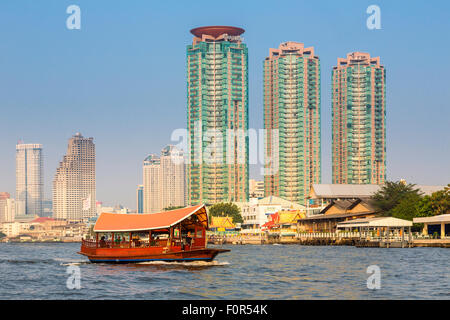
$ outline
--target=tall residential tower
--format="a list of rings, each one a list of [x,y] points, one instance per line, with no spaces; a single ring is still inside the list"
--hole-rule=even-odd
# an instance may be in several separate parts
[[[159,212],[170,207],[180,207],[186,205],[186,168],[182,151],[174,146],[170,145],[162,149],[160,157],[156,155],[151,154],[144,160],[143,169],[143,213],[152,213]]]
[[[265,143],[266,170],[264,184],[265,196],[274,195],[295,203],[304,204],[311,186],[321,182],[321,122],[320,109],[321,105],[320,94],[320,62],[319,57],[315,55],[313,47],[305,48],[302,43],[292,42],[285,42],[280,45],[278,49],[270,49],[269,56],[264,61],[264,126],[266,134]]]
[[[57,169],[53,182],[53,216],[58,219],[75,220],[86,220],[92,217],[96,216],[96,191],[95,158],[95,145],[92,138],[84,138],[79,132],[69,140],[67,152]]]
[[[249,192],[248,184],[249,172],[248,135],[248,50],[240,35],[245,31],[241,28],[221,26],[199,27],[190,31],[194,36],[192,44],[187,46],[187,125],[189,137],[188,170],[188,202],[192,205],[200,203],[211,204],[226,201],[247,201]]]
[[[332,182],[336,184],[383,184],[386,178],[386,164],[385,93],[386,72],[384,66],[380,65],[380,57],[370,57],[369,53],[354,52],[347,54],[347,58],[338,58],[337,64],[332,71]]]
[[[31,218],[35,215],[42,216],[43,186],[43,167],[42,144],[18,144],[16,148],[16,217],[21,218]]]

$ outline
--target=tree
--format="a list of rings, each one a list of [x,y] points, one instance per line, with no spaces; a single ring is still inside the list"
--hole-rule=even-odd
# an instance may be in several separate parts
[[[419,204],[422,200],[422,198],[419,194],[413,193],[409,193],[390,211],[393,217],[412,221],[414,217],[418,217],[418,212]]]
[[[402,182],[396,182],[386,181],[379,191],[372,196],[372,202],[375,207],[380,211],[382,215],[387,216],[392,216],[392,210],[405,198],[411,195],[421,196],[418,188],[414,188],[415,184],[406,184]]]
[[[433,193],[430,198],[430,204],[433,214],[434,215],[438,215],[445,214],[450,212],[450,184],[448,184],[444,189]]]
[[[242,217],[240,213],[241,211],[239,207],[235,204],[229,203],[218,203],[213,205],[209,208],[209,212],[210,216],[229,216],[233,218],[233,222],[236,223],[242,223],[243,221]]]
[[[7,237],[5,236],[7,235],[2,232],[0,232],[0,239],[5,238],[3,237]]]
[[[165,208],[164,207],[163,211],[168,211],[177,209],[184,208],[184,206],[170,206]]]

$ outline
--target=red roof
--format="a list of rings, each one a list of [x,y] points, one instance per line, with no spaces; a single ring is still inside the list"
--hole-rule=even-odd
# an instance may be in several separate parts
[[[190,207],[157,213],[149,214],[124,214],[102,213],[98,219],[94,227],[94,232],[114,232],[137,231],[152,230],[166,228],[170,227],[186,219],[195,214],[204,225],[208,228],[208,219],[205,205],[198,205]]]
[[[40,217],[38,218],[37,218],[31,221],[31,223],[42,223],[48,221],[55,221],[55,219],[47,217]]]

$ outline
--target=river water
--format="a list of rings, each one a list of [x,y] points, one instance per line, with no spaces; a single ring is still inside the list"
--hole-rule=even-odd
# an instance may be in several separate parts
[[[147,263],[118,265],[89,263],[86,258],[77,254],[80,245],[73,243],[24,243],[20,244],[0,243],[0,299],[450,299],[450,248],[359,248],[347,246],[255,245],[223,245],[232,251],[219,255],[214,262],[164,263]],[[367,279],[372,275],[366,271],[371,264],[380,267],[380,289],[367,289]],[[67,280],[75,269],[80,271],[80,289],[73,288],[73,282]]]

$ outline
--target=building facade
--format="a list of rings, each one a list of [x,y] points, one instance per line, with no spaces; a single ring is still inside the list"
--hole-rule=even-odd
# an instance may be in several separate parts
[[[144,203],[143,201],[144,209],[144,213],[153,213],[162,211],[163,207],[162,207],[161,184],[161,172],[160,157],[154,154],[152,154],[144,159],[143,167]]]
[[[136,199],[137,203],[136,208],[136,212],[140,214],[143,213],[144,213],[144,186],[139,184],[136,190]]]
[[[332,181],[336,184],[383,184],[386,178],[386,103],[385,94],[386,72],[384,66],[380,65],[380,57],[370,57],[369,53],[354,52],[348,54],[346,58],[338,58],[337,64],[332,71]]]
[[[252,179],[250,179],[249,182],[249,197],[252,198],[263,198],[264,196],[264,181],[259,181]]]
[[[240,35],[245,31],[241,28],[220,26],[199,27],[190,31],[194,36],[192,44],[187,46],[187,123],[189,143],[188,161],[188,203],[192,205],[203,203],[211,204],[227,201],[247,201],[249,192],[248,181],[249,174],[248,131],[248,50]]]
[[[305,48],[302,43],[292,42],[281,43],[278,49],[270,49],[269,56],[264,61],[264,126],[266,135],[265,140],[265,183],[264,187],[266,196],[274,195],[293,202],[304,204],[311,185],[321,181],[321,121],[320,110],[321,106],[320,93],[320,62],[319,57],[315,55],[313,47]]]
[[[84,138],[79,132],[68,140],[69,141],[66,155],[60,163],[53,180],[53,217],[57,219],[61,219],[77,221],[84,221],[96,216],[96,174],[95,145],[92,137],[88,138]]]
[[[42,144],[21,144],[16,145],[16,215],[21,218],[31,218],[37,215],[42,215],[43,187],[43,165]]]
[[[10,200],[10,194],[6,192],[0,192],[0,223],[6,221],[7,207],[7,201]]]
[[[183,152],[174,146],[170,145],[162,149],[160,157],[154,154],[150,155],[144,160],[143,169],[143,213],[151,213],[160,212],[169,207],[180,207],[186,205],[186,166],[184,160]]]
[[[183,152],[179,149],[172,145],[169,145],[162,149],[160,161],[161,165],[161,174],[162,204],[163,208],[186,206],[186,201],[187,190],[186,183],[186,167]]]

